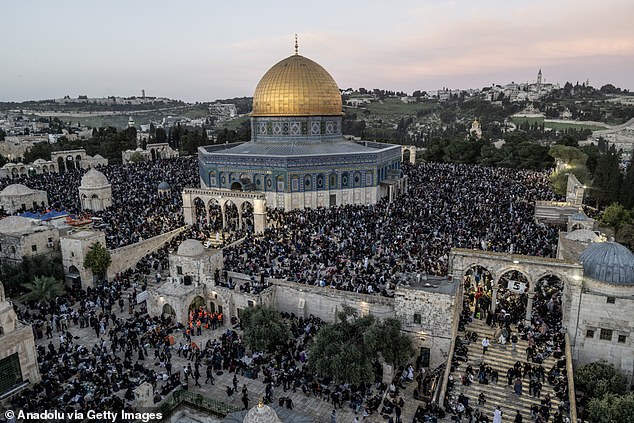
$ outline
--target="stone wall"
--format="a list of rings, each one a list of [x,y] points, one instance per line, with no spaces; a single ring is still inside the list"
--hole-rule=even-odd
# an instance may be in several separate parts
[[[112,262],[107,271],[108,279],[111,279],[117,274],[134,267],[141,258],[157,250],[171,240],[180,233],[186,229],[186,225],[169,232],[139,242],[134,244],[119,248],[110,251]]]
[[[587,292],[592,284],[584,281],[584,291],[581,295],[579,307],[579,319],[576,334],[576,341],[573,356],[575,360],[575,365],[579,366],[600,360],[605,360],[612,364],[626,374],[630,386],[633,382],[634,362],[633,346],[634,324],[634,299],[630,293],[619,296],[615,293],[611,296],[598,292]],[[608,339],[602,339],[602,329],[612,331]],[[595,283],[610,287],[609,284]]]
[[[434,368],[446,361],[449,353],[454,324],[457,320],[459,302],[456,298],[461,284],[454,281],[445,280],[440,288],[428,288],[400,286],[396,289],[394,309],[396,316],[401,322],[403,330],[412,336],[413,343],[418,355],[420,348],[429,348],[431,352],[430,359],[430,367]]]
[[[312,315],[317,316],[328,322],[335,322],[336,313],[341,310],[343,305],[347,305],[357,310],[360,316],[371,314],[380,319],[395,317],[394,310],[394,299],[375,295],[360,294],[323,287],[304,285],[271,278],[270,282],[275,286],[273,301],[273,306],[280,311],[286,312],[305,317]]]

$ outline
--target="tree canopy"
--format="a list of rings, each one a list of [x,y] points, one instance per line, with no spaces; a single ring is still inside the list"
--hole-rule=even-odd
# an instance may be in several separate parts
[[[586,407],[585,411],[590,421],[601,423],[625,423],[631,421],[631,417],[634,412],[634,394],[627,393],[627,384],[625,376],[611,364],[604,361],[598,361],[581,367],[575,371],[574,375],[576,390],[584,392],[583,403]]]
[[[281,316],[279,312],[273,308],[257,305],[258,306],[246,308],[242,314],[241,321],[241,325],[244,331],[244,339],[247,345],[254,351],[260,351],[273,352],[280,348],[284,347],[290,338],[290,331],[288,326]]]
[[[63,294],[64,290],[63,284],[58,280],[51,276],[35,276],[32,281],[25,284],[22,286],[28,291],[24,298],[31,300],[40,301],[42,300],[49,301]]]
[[[381,354],[387,363],[395,366],[404,365],[413,353],[410,339],[400,332],[400,322],[395,319],[387,319],[381,322],[376,320],[374,316],[370,315],[359,317],[355,309],[345,306],[337,315],[337,322],[322,327],[315,337],[309,349],[309,363],[319,375],[332,378],[337,381],[357,384],[374,380],[373,364]]]
[[[111,263],[111,256],[105,246],[98,242],[94,242],[90,247],[84,259],[83,267],[90,268],[95,275],[101,278],[105,276],[107,269]]]

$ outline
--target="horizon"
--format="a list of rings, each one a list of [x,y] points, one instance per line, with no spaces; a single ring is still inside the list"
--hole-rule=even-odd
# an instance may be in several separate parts
[[[191,103],[252,96],[258,81],[271,66],[294,53],[295,33],[299,36],[299,54],[318,62],[333,76],[340,89],[360,88],[407,92],[449,89],[479,89],[496,84],[534,82],[540,68],[546,83],[563,84],[589,81],[595,89],[607,84],[632,91],[634,87],[629,72],[634,66],[634,39],[629,18],[634,12],[634,3],[622,0],[582,4],[569,0],[539,0],[526,4],[496,0],[470,1],[403,1],[396,7],[375,1],[337,3],[329,0],[315,4],[298,4],[280,0],[264,3],[244,1],[218,5],[197,0],[179,4],[177,8],[165,1],[128,3],[116,0],[103,4],[88,4],[74,0],[60,4],[35,0],[5,5],[5,22],[0,31],[5,44],[5,63],[0,78],[0,101],[33,101],[85,95],[89,97],[132,96],[166,97]],[[609,13],[609,19],[596,19]]]

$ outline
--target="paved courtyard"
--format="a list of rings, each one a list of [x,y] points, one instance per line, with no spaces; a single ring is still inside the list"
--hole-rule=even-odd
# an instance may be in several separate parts
[[[206,366],[200,365],[201,377],[199,381],[201,387],[196,387],[193,378],[189,378],[189,391],[241,408],[243,407],[241,389],[245,383],[248,389],[249,407],[255,406],[260,398],[265,397],[265,387],[261,374],[257,380],[238,375],[238,391],[229,399],[226,393],[227,386],[231,386],[234,374],[224,370],[221,375],[215,375],[215,381],[214,385],[204,383],[206,376]],[[317,422],[324,422],[329,423],[333,407],[330,401],[304,395],[300,388],[295,393],[291,390],[284,392],[281,386],[275,388],[273,398],[276,405],[280,397],[289,397],[293,400],[294,411],[311,415],[315,417]],[[69,321],[69,330],[76,338],[74,342],[91,348],[95,343],[99,343],[103,339],[109,340],[107,336],[103,335],[98,339],[93,328],[81,328]],[[400,394],[405,401],[402,416],[403,422],[411,422],[417,407],[421,403],[413,398],[412,393],[415,386],[415,382],[410,382],[405,389],[401,389]],[[185,342],[182,332],[174,332],[175,344],[172,348],[172,372],[180,371],[183,380],[183,368],[190,362],[193,370],[193,362],[185,359],[177,354],[179,342]],[[207,329],[203,331],[201,336],[193,336],[191,340],[203,347],[208,340],[218,339],[230,327],[226,325],[216,330]],[[336,410],[337,423],[344,423],[353,422],[355,415],[348,403],[344,403],[343,407]],[[154,348],[148,348],[148,354],[141,363],[147,368],[152,368],[159,373],[165,373],[165,368],[160,367],[158,362],[154,358]],[[112,311],[120,318],[127,319],[131,316],[125,306],[123,312],[119,312],[119,306],[115,306]],[[363,421],[371,423],[388,421],[383,416],[375,414],[368,417]],[[50,340],[45,337],[36,341],[36,345],[47,346]],[[53,332],[53,342],[56,348],[59,346],[58,334]],[[163,387],[164,382],[158,382],[157,388]],[[362,421],[362,410],[357,417]],[[132,354],[136,360],[138,354]],[[122,390],[119,395],[124,395]]]

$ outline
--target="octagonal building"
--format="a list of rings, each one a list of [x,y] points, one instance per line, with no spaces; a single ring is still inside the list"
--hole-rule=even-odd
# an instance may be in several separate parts
[[[253,109],[250,116],[252,138],[249,142],[199,147],[199,166],[201,187],[263,192],[268,206],[287,210],[349,204],[373,204],[383,197],[392,198],[406,189],[406,181],[401,171],[401,146],[370,141],[354,141],[345,139],[342,132],[342,101],[338,85],[321,65],[296,53],[268,69],[257,86],[253,98]]]

